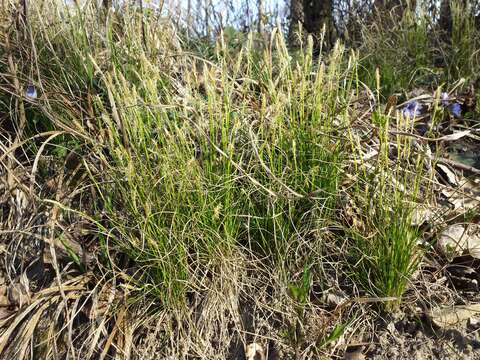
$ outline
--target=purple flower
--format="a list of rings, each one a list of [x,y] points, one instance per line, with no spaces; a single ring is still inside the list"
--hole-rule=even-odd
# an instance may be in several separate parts
[[[450,102],[448,93],[442,91],[441,96],[441,102],[444,107],[448,108],[449,112],[456,118],[461,118],[461,105],[457,102],[450,103],[452,102]]]
[[[37,97],[37,92],[35,86],[31,84],[29,84],[26,89],[26,94],[25,92],[26,97],[33,99],[36,99]]]
[[[452,115],[456,118],[461,118],[461,105],[457,102],[455,102],[448,106],[448,108]]]
[[[443,106],[445,107],[449,105],[449,96],[447,92],[442,92],[441,95],[441,101]]]
[[[402,114],[406,117],[413,118],[420,115],[421,113],[422,106],[416,101],[414,100],[410,100],[412,101],[407,102],[403,109],[402,110]]]

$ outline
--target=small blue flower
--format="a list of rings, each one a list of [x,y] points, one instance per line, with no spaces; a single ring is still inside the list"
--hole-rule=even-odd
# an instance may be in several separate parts
[[[37,92],[35,86],[31,84],[30,83],[27,87],[25,95],[27,95],[25,96],[32,99],[36,99],[37,97]]]
[[[402,110],[403,115],[406,117],[413,118],[420,115],[422,107],[417,101],[413,100],[406,103],[406,104]]]
[[[461,105],[457,102],[455,102],[448,106],[448,108],[452,115],[456,118],[461,118]]]

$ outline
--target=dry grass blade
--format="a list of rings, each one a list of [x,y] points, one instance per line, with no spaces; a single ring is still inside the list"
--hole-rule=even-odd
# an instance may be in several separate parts
[[[33,333],[35,329],[46,309],[61,300],[62,298],[59,294],[60,289],[56,286],[43,289],[36,294],[29,305],[14,316],[10,318],[9,326],[2,334],[0,338],[0,355],[3,354],[7,347],[14,345],[19,346],[19,352],[25,354],[27,346],[31,342]],[[69,300],[78,297],[78,292],[84,291],[89,277],[79,276],[66,282],[62,289],[66,293],[66,299]],[[12,344],[11,337],[15,331],[25,320],[28,316],[31,316],[24,326],[22,331]]]
[[[8,155],[13,153],[14,151],[22,146],[23,146],[38,138],[49,136],[56,136],[66,133],[63,131],[50,131],[46,132],[40,133],[30,137],[29,138],[18,143],[14,144],[10,147],[4,150],[2,155],[0,157],[0,162],[2,162]]]
[[[33,194],[33,189],[35,182],[35,174],[37,173],[39,160],[47,144],[56,137],[62,134],[61,132],[57,132],[57,133],[51,135],[43,142],[38,151],[35,157],[31,172],[30,179],[31,177],[30,190],[30,194]]]
[[[126,307],[122,307],[117,313],[116,315],[116,319],[115,323],[105,344],[101,354],[100,355],[99,360],[104,360],[107,355],[110,348],[116,336],[118,331],[121,331],[120,328],[122,324],[127,313],[127,309]],[[117,346],[117,350],[119,350],[118,348]]]
[[[115,301],[116,295],[116,289],[109,282],[104,284],[102,288],[99,291],[97,295],[93,300],[92,308],[90,311],[97,314],[92,318],[96,319],[97,323],[96,327],[91,327],[89,335],[90,340],[84,345],[88,345],[87,359],[93,355],[100,343],[102,334],[108,333],[106,326],[110,322],[109,313],[111,308]],[[110,341],[113,341],[113,337],[109,337]],[[107,352],[111,344],[108,344]],[[115,327],[115,333],[117,330]]]
[[[20,345],[19,354],[19,359],[25,359],[26,352],[30,343],[33,343],[33,339],[32,337],[37,326],[44,312],[50,305],[58,300],[59,296],[54,296],[48,300],[38,308],[30,319],[25,325],[22,333],[18,335],[15,341],[18,347]]]
[[[34,309],[45,301],[49,300],[41,298],[31,304],[14,318],[13,321],[7,329],[3,333],[0,338],[0,356],[2,355],[5,349],[9,344],[9,340],[11,336],[15,330],[22,322]]]

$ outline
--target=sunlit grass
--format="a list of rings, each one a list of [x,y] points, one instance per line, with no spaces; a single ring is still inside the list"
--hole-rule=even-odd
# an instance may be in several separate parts
[[[376,36],[385,28],[371,29],[360,52],[347,50],[340,42],[329,52],[315,56],[311,37],[294,53],[290,51],[279,28],[260,44],[254,35],[239,34],[234,50],[221,34],[200,50],[182,37],[168,20],[152,13],[141,13],[138,7],[128,6],[120,11],[101,11],[92,3],[84,8],[72,7],[67,11],[56,2],[44,0],[42,13],[38,4],[32,6],[29,28],[32,37],[26,43],[15,34],[4,32],[12,45],[4,52],[18,54],[16,74],[2,61],[0,71],[26,84],[33,83],[39,98],[25,100],[24,95],[1,94],[0,111],[18,116],[15,100],[26,105],[27,134],[55,129],[64,131],[56,144],[45,148],[45,153],[63,161],[69,148],[78,150],[95,211],[84,215],[99,234],[99,267],[131,290],[130,302],[149,300],[158,309],[184,309],[193,295],[225,290],[222,284],[232,276],[225,271],[237,262],[246,268],[239,278],[256,279],[258,269],[281,282],[270,293],[278,292],[279,301],[295,310],[288,314],[295,318],[294,333],[303,331],[301,324],[313,306],[312,283],[326,284],[324,264],[341,270],[338,279],[349,281],[365,296],[373,296],[386,303],[386,311],[399,305],[423,254],[417,243],[422,231],[411,223],[415,207],[430,196],[423,154],[412,137],[404,136],[414,128],[399,111],[382,112],[382,96],[415,85],[411,79],[431,66],[427,23],[409,12],[398,26],[401,31],[394,40]],[[457,8],[454,49],[462,57],[448,65],[444,80],[453,74],[464,74],[475,61],[477,54],[458,30],[461,26]],[[323,346],[343,334],[346,327],[338,323],[315,342]],[[346,203],[354,209],[346,217]],[[391,133],[392,125],[404,134]],[[366,160],[366,150],[376,153]],[[77,266],[82,258],[72,255]],[[339,249],[334,255],[325,249]],[[412,52],[413,59],[404,60]]]
[[[108,261],[122,269],[118,254],[126,254],[131,265],[141,269],[134,280],[138,286],[147,288],[165,303],[181,301],[187,291],[196,288],[203,277],[215,272],[218,262],[242,251],[265,257],[272,268],[279,268],[292,262],[292,251],[319,229],[339,221],[335,218],[341,182],[350,168],[346,161],[353,146],[348,133],[358,115],[351,107],[363,87],[358,76],[361,67],[356,54],[346,54],[340,43],[327,55],[314,59],[311,39],[291,57],[281,32],[273,32],[268,46],[257,47],[252,35],[244,40],[234,58],[221,36],[213,48],[211,62],[183,50],[181,38],[176,37],[168,22],[152,14],[141,17],[137,7],[126,7],[123,12],[100,12],[91,4],[83,9],[51,6],[69,21],[48,23],[56,18],[54,12],[42,18],[35,7],[30,25],[40,73],[32,73],[32,80],[42,93],[38,104],[29,110],[42,116],[45,124],[70,131],[95,151],[97,160],[89,166],[100,197],[97,205],[108,228]],[[408,279],[411,259],[415,258],[407,214],[392,216],[386,208],[393,199],[376,194],[375,214],[364,208],[368,231],[376,229],[377,243],[387,244],[375,261],[379,273],[398,273]],[[393,173],[386,159],[375,166],[380,178],[380,192],[387,194],[389,178],[397,182],[403,179],[401,172]],[[387,283],[381,294],[400,296],[406,286],[402,279],[397,287],[396,280],[378,280]],[[392,270],[383,270],[381,262],[389,251],[402,256],[400,263],[390,262]],[[356,168],[360,194],[363,184],[379,179],[362,178],[365,168]],[[370,245],[357,233],[355,239],[361,253],[368,253]],[[397,191],[394,203],[402,208],[404,194]],[[286,279],[290,270],[284,268]],[[395,239],[386,243],[390,235]]]

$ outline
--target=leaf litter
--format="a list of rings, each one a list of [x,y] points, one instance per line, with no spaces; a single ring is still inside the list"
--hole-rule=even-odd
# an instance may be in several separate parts
[[[395,136],[415,138],[414,148],[425,155],[426,165],[434,174],[431,184],[434,199],[426,199],[415,208],[412,215],[412,225],[426,228],[424,238],[417,241],[418,245],[427,249],[424,260],[420,265],[419,274],[426,271],[417,285],[430,295],[424,299],[423,305],[412,313],[429,320],[435,325],[446,331],[455,329],[463,340],[458,343],[461,350],[473,355],[471,345],[464,347],[465,343],[475,344],[477,331],[468,333],[467,324],[475,323],[475,318],[478,314],[480,303],[478,283],[480,279],[480,239],[478,210],[480,210],[480,161],[465,163],[454,156],[450,150],[460,144],[464,153],[477,151],[478,139],[473,128],[465,128],[461,112],[460,103],[470,103],[461,95],[441,93],[441,105],[444,109],[445,120],[432,127],[431,118],[437,103],[436,94],[431,95],[418,89],[414,97],[396,107],[408,121],[403,126],[391,125],[389,133]],[[402,332],[395,330],[395,343],[402,337],[408,342],[408,337],[421,335],[426,345],[438,347],[438,342],[432,343],[433,336],[427,321],[420,327],[414,326],[415,335],[405,325],[411,321],[407,309],[400,317],[404,320],[395,320],[388,325],[395,328],[400,327]],[[357,165],[366,164],[366,169],[373,168],[367,164],[376,161],[380,150],[379,143],[373,139],[366,142],[361,139],[373,130],[363,122],[356,132],[357,136],[357,143],[362,144],[364,150],[362,158],[353,160]],[[354,204],[350,201],[344,202],[346,216],[353,227],[363,227]],[[404,354],[395,356],[410,356],[411,350],[406,349]],[[442,292],[447,300],[439,301]],[[459,302],[455,305],[448,305],[444,302]],[[381,334],[375,334],[374,338],[381,338]],[[396,146],[393,138],[390,147]],[[398,188],[398,184],[391,185]]]

